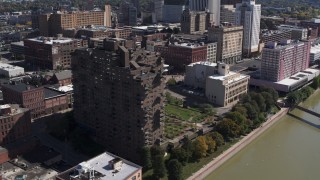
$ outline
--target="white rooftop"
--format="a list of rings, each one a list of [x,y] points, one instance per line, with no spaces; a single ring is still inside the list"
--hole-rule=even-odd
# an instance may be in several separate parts
[[[237,74],[239,73],[230,71],[229,74],[225,75],[226,76],[220,75],[214,75],[207,77],[210,79],[218,80],[221,81],[228,80],[228,84],[234,82],[241,80],[245,78],[249,78],[248,77],[247,75],[240,74],[238,77],[234,78],[229,78],[229,77]]]
[[[18,66],[14,66],[9,64],[3,63],[0,62],[0,69],[8,71],[13,70],[24,70],[24,68]]]
[[[313,69],[309,68],[305,70],[297,73],[290,77],[277,82],[275,83],[278,84],[290,86],[293,85],[298,82],[301,81],[302,78],[310,76],[319,74],[320,71],[316,69]]]
[[[70,85],[62,86],[61,85],[58,89],[58,91],[64,92],[68,92],[73,91],[73,86],[71,83]]]
[[[69,38],[59,38],[43,37],[39,37],[35,38],[27,39],[29,40],[39,42],[44,42],[42,43],[47,44],[62,43],[60,44],[72,42],[73,39]]]
[[[320,53],[320,45],[314,45],[316,46],[312,46],[310,50],[311,55],[312,54],[315,54]]]
[[[113,160],[114,159],[118,157],[113,155],[106,152],[85,162],[81,163],[82,164],[84,163],[88,165],[94,169],[94,171],[96,171],[104,175],[105,176],[101,177],[101,180],[121,180],[126,179],[133,174],[138,171],[141,167],[135,164],[122,159],[123,162],[122,167],[120,171],[116,173],[112,173],[115,171],[110,167],[109,166],[109,161]]]
[[[201,61],[203,62],[198,62],[189,64],[188,66],[192,67],[193,66],[198,65],[209,66],[216,67],[217,65],[217,63],[213,63],[206,61]]]

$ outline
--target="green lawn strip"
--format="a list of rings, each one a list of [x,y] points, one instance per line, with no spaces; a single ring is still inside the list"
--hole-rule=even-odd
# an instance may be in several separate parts
[[[174,116],[179,119],[186,121],[193,117],[197,116],[201,114],[199,111],[192,109],[183,108],[181,107],[169,104],[168,103],[165,107],[165,111],[168,116]]]
[[[201,169],[204,166],[213,160],[213,158],[217,157],[218,156],[224,151],[231,147],[234,144],[240,140],[241,139],[238,139],[231,142],[228,142],[224,145],[218,148],[218,150],[211,154],[210,154],[206,157],[199,160],[199,162],[197,162],[187,163],[184,167],[183,165],[183,170],[182,175],[183,179],[187,179],[189,177],[194,173]]]

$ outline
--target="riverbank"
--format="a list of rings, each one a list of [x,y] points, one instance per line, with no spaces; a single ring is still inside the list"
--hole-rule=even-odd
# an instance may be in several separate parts
[[[275,123],[282,117],[287,114],[288,110],[288,108],[282,108],[280,111],[271,117],[264,123],[258,128],[253,131],[246,136],[223,153],[217,157],[212,161],[201,169],[188,178],[188,180],[194,180],[203,179],[211,173],[229,159],[241,150],[255,139]]]

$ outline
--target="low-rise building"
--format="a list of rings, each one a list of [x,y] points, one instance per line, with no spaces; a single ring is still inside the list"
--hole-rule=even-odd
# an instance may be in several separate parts
[[[308,29],[306,28],[304,28],[296,26],[285,25],[281,25],[277,27],[279,30],[284,31],[290,31],[291,33],[291,39],[296,40],[307,40],[308,38]]]
[[[216,63],[204,62],[196,62],[198,63],[193,63],[186,66],[186,72],[184,82],[184,84],[195,88],[200,88],[205,89],[206,85],[206,81],[207,77],[216,73],[216,68],[217,64]]]
[[[87,161],[83,162],[72,168],[66,171],[61,173],[56,176],[56,180],[67,180],[71,179],[76,180],[89,180],[93,178],[93,177],[102,180],[142,180],[142,167],[139,166],[133,163],[128,161],[108,152],[104,153],[99,155]]]
[[[50,80],[51,84],[59,84],[60,86],[64,86],[72,84],[72,71],[70,70],[65,70],[63,71],[62,71],[54,73]]]
[[[208,100],[214,104],[221,106],[228,106],[234,104],[239,101],[239,100],[242,95],[247,93],[248,89],[248,85],[250,77],[236,72],[230,72],[229,70],[229,66],[225,64],[218,64],[218,73],[214,75],[207,77],[206,82],[206,86],[205,93]]]
[[[240,74],[240,73],[229,71],[229,65],[222,63],[219,64],[206,62],[199,62],[188,65],[186,69],[185,84],[191,86],[195,88],[199,88],[204,89],[207,99],[214,104],[220,106],[226,106],[231,105],[237,102],[240,98],[240,96],[247,93],[248,89],[249,76]]]
[[[24,40],[25,52],[25,61],[35,68],[38,67],[38,68],[54,70],[60,68],[71,68],[71,53],[75,51],[75,49],[82,47],[87,47],[87,42],[86,40],[66,38],[60,37],[55,38],[47,37],[39,37],[35,38],[29,39]]]
[[[282,40],[287,39],[291,39],[291,31],[284,31],[278,30],[274,31],[270,30],[272,31],[263,32],[262,35],[262,40],[267,43],[268,42],[275,42],[280,43]]]
[[[45,114],[44,113],[45,108],[44,97],[44,88],[42,87],[36,87],[24,84],[25,83],[13,83],[9,84],[1,84],[2,88],[4,101],[6,103],[13,103],[22,105],[22,107],[30,109],[32,118],[36,118],[40,117]]]
[[[13,77],[20,76],[25,74],[24,69],[24,68],[4,63],[0,63],[0,75],[2,75],[6,77]]]
[[[31,135],[32,134],[31,129],[31,118],[29,109],[19,107],[19,105],[15,104],[8,104],[4,105],[0,105],[0,124],[1,128],[0,139],[0,144],[2,145],[6,145],[14,142],[18,140],[26,137]]]
[[[316,45],[312,45],[310,51],[310,64],[314,64],[318,61],[319,63],[320,59],[320,45],[318,44]]]
[[[171,44],[167,46],[158,46],[156,51],[160,52],[162,57],[165,59],[165,63],[169,65],[173,66],[177,69],[183,69],[188,65],[192,63],[203,61],[207,61],[207,45],[203,43],[182,43],[174,42],[174,44]]]

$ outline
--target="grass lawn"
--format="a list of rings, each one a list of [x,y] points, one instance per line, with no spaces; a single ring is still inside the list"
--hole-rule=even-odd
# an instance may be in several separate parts
[[[201,112],[194,109],[188,108],[184,108],[182,107],[169,104],[168,103],[165,107],[165,111],[166,115],[177,118],[178,119],[185,121],[187,121],[193,117],[196,117],[201,115]]]

